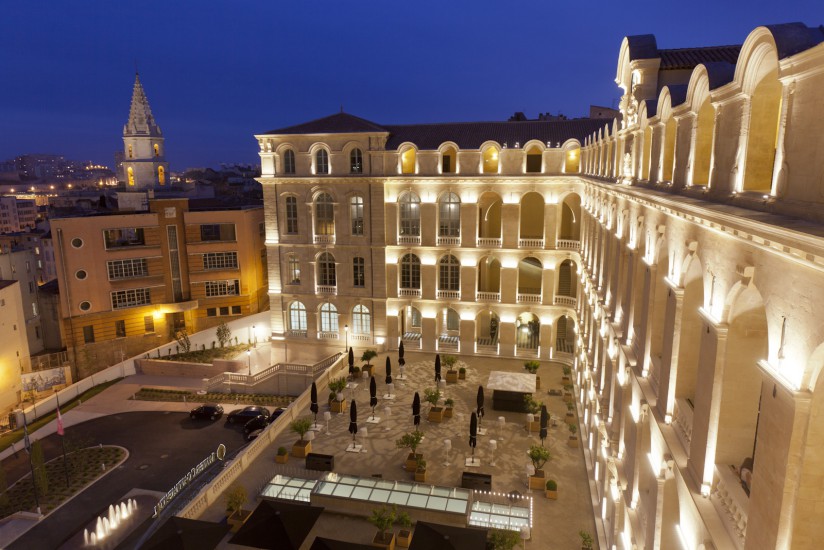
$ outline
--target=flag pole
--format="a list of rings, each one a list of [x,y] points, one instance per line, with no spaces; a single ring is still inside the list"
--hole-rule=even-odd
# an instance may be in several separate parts
[[[31,444],[27,428],[27,421],[25,411],[23,411],[24,429],[24,445],[27,451],[30,465],[33,490],[37,512],[39,516],[41,513],[37,488],[35,480],[35,473],[31,455]]]
[[[66,481],[66,485],[68,488],[70,484],[67,463],[65,444],[64,430],[62,419],[59,408],[59,396],[56,390],[55,394],[57,409],[57,432],[60,437],[61,441],[65,476]]]

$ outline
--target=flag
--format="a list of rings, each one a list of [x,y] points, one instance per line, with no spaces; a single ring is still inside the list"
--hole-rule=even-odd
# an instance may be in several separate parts
[[[57,418],[56,416],[57,424],[57,434],[61,436],[64,436],[64,429],[62,417],[58,405],[57,410]]]

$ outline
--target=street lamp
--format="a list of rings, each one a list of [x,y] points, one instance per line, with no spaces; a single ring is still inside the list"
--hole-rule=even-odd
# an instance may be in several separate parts
[[[247,354],[247,361],[249,373],[249,376],[251,376],[251,350],[249,349],[246,350]]]
[[[345,349],[345,353],[348,352],[348,328],[348,324],[345,324]]]
[[[256,330],[256,329],[255,325],[252,325],[251,329],[252,331],[253,345],[256,350],[257,339]]]

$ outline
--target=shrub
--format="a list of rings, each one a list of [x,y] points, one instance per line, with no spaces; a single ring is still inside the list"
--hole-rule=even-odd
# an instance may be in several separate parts
[[[568,366],[563,366],[562,369],[563,373],[565,376],[569,376],[571,373],[571,368]]]
[[[451,398],[445,400],[445,406],[448,407],[453,407],[454,405],[454,400]]]
[[[574,409],[574,403],[570,402],[567,402],[566,405],[569,412],[572,412]]]
[[[216,331],[216,336],[219,342],[221,348],[225,346],[231,339],[231,330],[224,321],[217,326]]]
[[[414,431],[405,434],[399,439],[395,443],[397,449],[402,449],[409,448],[413,454],[416,454],[416,449],[420,444],[424,436],[423,432]]]
[[[553,491],[557,491],[557,483],[555,480],[551,479],[546,482],[546,490]]]
[[[528,451],[528,455],[536,471],[540,470],[551,457],[549,451],[545,448],[539,445],[532,445]]]
[[[304,436],[309,430],[313,422],[308,418],[303,418],[301,419],[296,419],[290,424],[290,428],[292,431],[300,436],[300,443],[304,443]]]
[[[283,456],[288,454],[288,452],[286,448],[282,446],[279,446],[277,450],[277,455],[279,456]]]
[[[456,356],[448,355],[444,355],[442,359],[443,364],[447,367],[448,370],[453,370],[452,368],[455,364],[457,362],[457,358]]]
[[[464,374],[466,373],[466,369],[465,367],[461,367],[458,369],[460,374]]]
[[[429,388],[424,391],[424,400],[429,403],[433,406],[437,406],[439,399],[440,401],[441,394],[438,389],[433,389]]]
[[[371,367],[371,360],[376,357],[377,357],[378,353],[374,350],[368,349],[363,352],[361,359],[361,361],[366,363],[368,364],[366,365]]]
[[[328,386],[331,392],[337,393],[342,392],[345,388],[347,383],[345,378],[341,377],[342,378],[333,379],[329,381]]]
[[[422,473],[426,471],[426,467],[427,465],[426,460],[424,460],[422,456],[417,456],[416,459],[416,471]]]
[[[568,424],[568,428],[570,432],[573,437],[576,435],[577,431],[577,426],[573,424]]]
[[[185,329],[174,334],[180,348],[184,353],[188,353],[191,348],[191,342],[188,334]]]
[[[235,484],[227,490],[224,496],[224,501],[227,514],[231,516],[237,513],[241,510],[247,499],[247,492],[245,488],[239,484]]]
[[[514,531],[507,529],[492,529],[489,534],[489,542],[494,550],[512,550],[516,545],[520,543],[520,536],[519,532]]]
[[[536,360],[525,361],[524,366],[525,370],[532,374],[536,374],[537,371],[540,366],[540,362]]]
[[[533,414],[538,414],[540,411],[542,403],[537,401],[533,398],[531,394],[524,394],[524,401],[525,407],[529,413]]]
[[[593,546],[593,538],[587,531],[581,530],[579,534],[581,541],[582,548],[591,549]]]
[[[395,522],[397,515],[396,505],[391,507],[384,506],[372,510],[372,515],[367,519],[371,523],[379,530],[382,538],[384,537],[386,530],[390,528]]]

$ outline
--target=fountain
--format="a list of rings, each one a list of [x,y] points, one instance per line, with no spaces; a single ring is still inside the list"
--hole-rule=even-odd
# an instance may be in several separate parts
[[[93,531],[89,531],[89,528],[84,529],[83,538],[84,546],[95,546],[102,541],[113,534],[116,529],[126,521],[137,510],[137,504],[136,500],[130,498],[118,504],[110,505],[106,514],[98,517]]]

